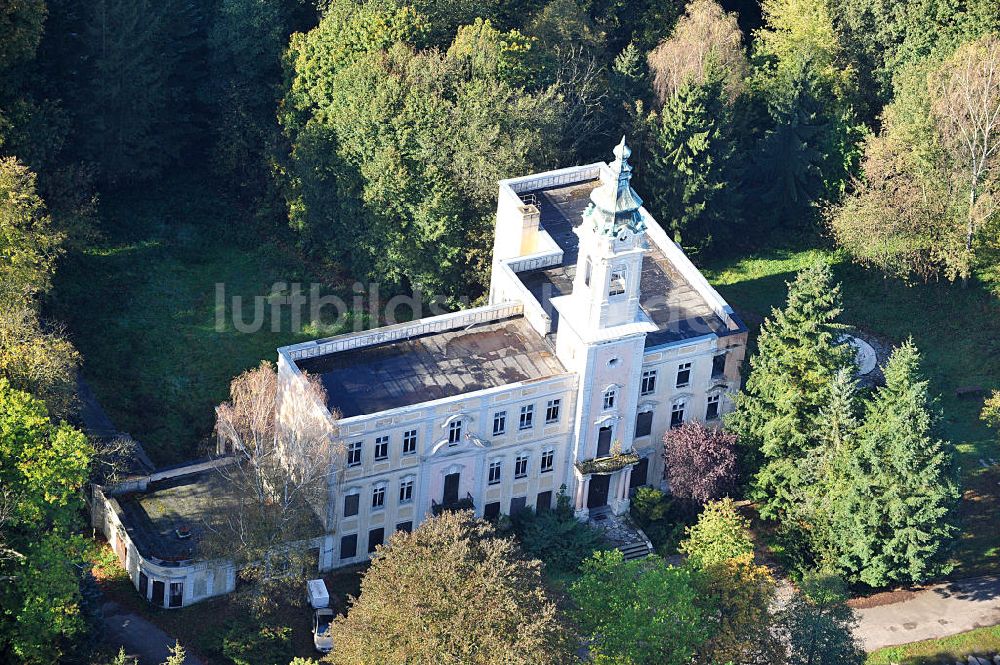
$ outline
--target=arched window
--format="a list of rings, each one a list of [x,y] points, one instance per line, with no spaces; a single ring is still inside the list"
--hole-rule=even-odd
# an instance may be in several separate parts
[[[617,396],[617,387],[609,387],[605,392],[603,398],[603,409],[608,410],[612,409],[615,407]]]
[[[625,294],[626,290],[626,272],[625,268],[616,268],[611,271],[611,275],[609,287],[609,297]]]

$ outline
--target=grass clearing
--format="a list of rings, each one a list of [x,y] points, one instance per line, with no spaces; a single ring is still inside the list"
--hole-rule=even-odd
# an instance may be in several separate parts
[[[1000,387],[1000,280],[996,274],[983,272],[980,280],[965,287],[943,283],[909,285],[896,280],[888,280],[850,263],[840,252],[822,249],[771,249],[737,260],[712,262],[705,270],[706,276],[738,311],[744,314],[753,335],[772,307],[782,307],[787,293],[786,283],[799,270],[817,259],[833,263],[835,277],[842,285],[844,308],[841,320],[897,344],[911,335],[922,354],[924,371],[930,380],[932,393],[939,395],[944,416],[940,433],[955,444],[964,493],[960,511],[962,533],[953,556],[956,567],[953,577],[971,576],[994,570],[1000,547],[1000,467],[982,468],[978,459],[1000,458],[996,435],[978,418],[983,396],[959,399],[955,391],[960,387],[977,386],[987,391]]]
[[[978,629],[941,639],[924,641],[900,646],[885,648],[869,654],[865,665],[939,665],[943,663],[964,662],[969,655],[973,655],[991,658],[1000,652],[1000,626]]]
[[[292,331],[288,307],[272,320],[272,307],[264,306],[261,332],[239,333],[230,316],[223,316],[224,326],[217,329],[216,285],[224,285],[228,304],[233,296],[243,297],[243,321],[252,323],[254,298],[268,295],[276,282],[321,282],[291,249],[279,242],[259,242],[258,233],[242,222],[230,205],[202,182],[166,181],[144,190],[107,194],[100,207],[102,238],[86,251],[68,257],[59,268],[51,308],[55,317],[67,323],[71,338],[84,357],[83,373],[118,429],[129,432],[142,442],[157,465],[173,464],[193,457],[210,434],[214,423],[214,406],[226,398],[231,378],[264,360],[275,361],[277,347],[315,337],[313,330]]]

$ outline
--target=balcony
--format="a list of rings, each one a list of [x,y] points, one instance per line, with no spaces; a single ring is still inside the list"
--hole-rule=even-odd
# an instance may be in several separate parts
[[[467,496],[453,501],[442,501],[440,504],[432,499],[432,515],[437,516],[446,511],[475,510],[473,497],[467,492]]]

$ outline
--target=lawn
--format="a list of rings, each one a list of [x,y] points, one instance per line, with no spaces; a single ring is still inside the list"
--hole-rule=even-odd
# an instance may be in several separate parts
[[[891,647],[871,653],[866,660],[866,665],[938,665],[942,663],[964,662],[968,655],[974,655],[991,658],[1000,652],[1000,625],[975,630],[941,639],[923,641],[901,646]]]
[[[173,464],[193,457],[210,435],[214,423],[213,407],[227,397],[230,379],[264,359],[275,361],[278,346],[317,337],[315,329],[292,331],[287,307],[280,312],[278,331],[272,331],[271,307],[265,307],[262,331],[253,334],[236,331],[231,316],[223,316],[224,328],[216,328],[216,285],[223,284],[228,298],[241,295],[248,306],[254,296],[267,296],[275,282],[319,282],[314,272],[302,262],[280,230],[267,232],[279,242],[258,242],[259,233],[206,184],[189,179],[160,182],[141,190],[107,194],[100,205],[100,240],[81,253],[71,253],[59,268],[51,309],[54,317],[66,322],[71,337],[84,357],[83,373],[118,429],[129,433],[142,442],[157,465]],[[249,306],[242,317],[252,322]]]
[[[948,284],[908,284],[883,278],[849,263],[840,253],[821,249],[799,250],[768,250],[738,260],[718,261],[709,265],[705,275],[743,316],[754,331],[773,306],[782,306],[787,291],[785,283],[794,277],[796,271],[816,260],[830,261],[843,290],[844,310],[842,321],[897,343],[911,336],[922,353],[925,371],[944,414],[940,433],[955,444],[965,494],[961,506],[962,534],[954,553],[955,577],[971,576],[994,569],[1000,549],[1000,467],[982,468],[979,458],[1000,458],[996,437],[978,418],[982,397],[958,398],[955,392],[960,387],[979,386],[986,390],[1000,386],[1000,277],[984,274],[965,288]]]

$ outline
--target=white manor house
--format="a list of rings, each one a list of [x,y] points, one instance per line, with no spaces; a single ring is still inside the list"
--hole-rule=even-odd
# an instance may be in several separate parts
[[[668,429],[692,418],[714,424],[731,408],[746,348],[747,328],[651,216],[631,186],[630,151],[624,140],[614,149],[615,160],[513,178],[499,182],[491,287],[486,306],[278,349],[278,421],[293,419],[307,375],[319,377],[328,395],[327,420],[344,449],[343,468],[331,469],[324,535],[314,540],[320,570],[363,562],[396,530],[408,530],[439,511],[463,506],[488,519],[526,509],[549,510],[563,487],[581,520],[595,513],[625,513],[632,489],[647,484],[665,487],[661,440]],[[174,608],[232,590],[236,574],[225,562],[199,562],[191,553],[164,558],[153,551],[171,544],[173,519],[192,520],[190,495],[215,482],[204,464],[151,477],[125,494],[105,489],[104,507],[93,516],[123,560],[137,588],[154,604]]]

